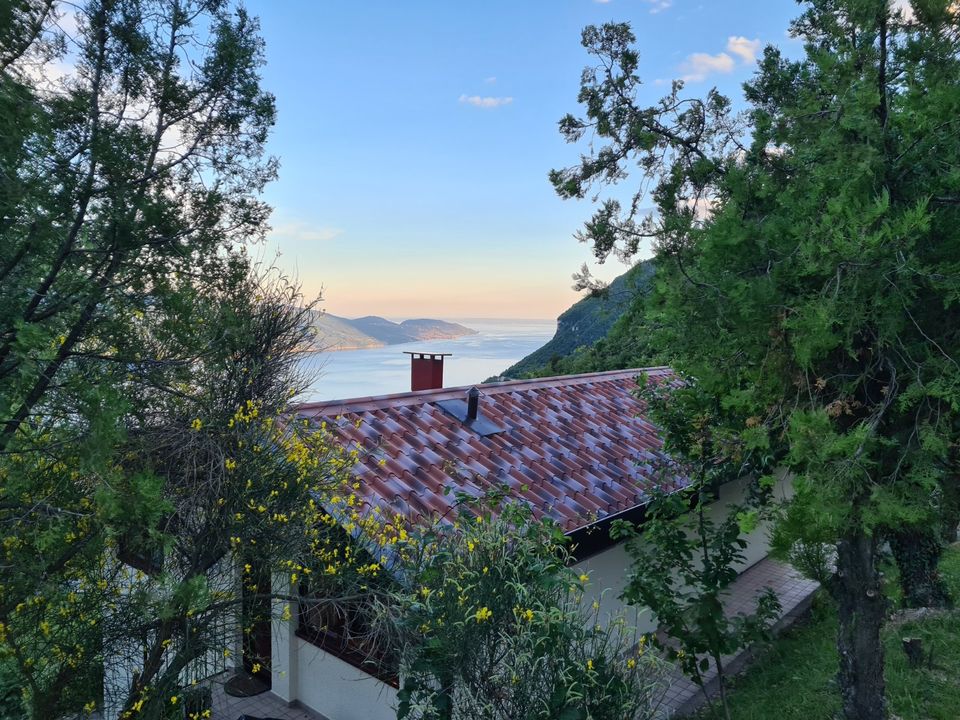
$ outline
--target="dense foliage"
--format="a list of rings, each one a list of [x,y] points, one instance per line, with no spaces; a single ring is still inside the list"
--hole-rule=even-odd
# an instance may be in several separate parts
[[[263,236],[268,209],[256,196],[276,170],[262,148],[274,119],[273,99],[258,85],[262,48],[254,19],[222,0],[91,0],[65,11],[41,0],[7,0],[0,4],[0,502],[0,693],[5,713],[40,718],[64,717],[101,708],[127,717],[160,717],[193,681],[233,665],[242,631],[251,629],[250,597],[267,592],[254,578],[264,572],[304,573],[321,563],[323,518],[316,496],[342,483],[352,453],[331,446],[323,431],[289,422],[289,403],[308,380],[300,375],[297,353],[312,340],[298,291],[270,272],[254,267],[244,247]]]
[[[676,82],[667,96],[647,108],[637,102],[639,56],[628,26],[588,27],[582,41],[599,64],[584,73],[580,97],[586,117],[566,116],[559,129],[572,142],[592,133],[593,148],[580,165],[552,172],[551,179],[563,197],[584,197],[593,187],[638,173],[637,197],[625,210],[617,200],[605,200],[584,231],[598,255],[635,251],[641,239],[651,238],[657,251],[657,296],[650,320],[657,327],[656,344],[723,412],[712,421],[738,435],[755,468],[783,463],[796,474],[796,493],[779,525],[780,545],[828,543],[836,550],[836,570],[827,584],[839,607],[839,684],[846,718],[884,717],[883,654],[879,633],[887,605],[876,564],[882,541],[893,539],[913,599],[933,603],[944,596],[936,572],[941,523],[957,481],[955,452],[960,391],[958,344],[960,148],[955,129],[960,101],[960,18],[947,0],[925,0],[901,10],[882,0],[810,0],[791,28],[805,48],[797,61],[767,47],[755,78],[744,86],[749,109],[738,115],[716,90],[698,98]],[[633,211],[649,197],[657,204],[657,213],[638,218]]]
[[[634,720],[655,717],[664,671],[639,637],[619,618],[601,618],[583,597],[590,577],[573,572],[562,531],[549,523],[534,521],[525,505],[498,505],[496,518],[476,504],[453,525],[439,525],[418,539],[418,551],[408,567],[406,589],[392,597],[385,608],[397,633],[402,658],[398,718],[482,718],[504,720],[516,718]]]

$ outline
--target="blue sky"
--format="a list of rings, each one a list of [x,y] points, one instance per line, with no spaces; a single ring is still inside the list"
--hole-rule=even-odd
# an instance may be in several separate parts
[[[545,178],[549,169],[574,162],[583,148],[564,144],[555,126],[565,112],[575,112],[580,73],[589,60],[578,39],[584,25],[629,20],[637,36],[647,101],[657,99],[671,78],[687,76],[689,92],[704,93],[713,85],[736,97],[755,67],[750,58],[761,44],[797,45],[786,37],[789,20],[800,12],[794,0],[608,0],[572,0],[453,2],[360,2],[248,0],[248,8],[261,18],[267,61],[263,82],[277,97],[278,120],[269,148],[281,160],[280,179],[269,187],[265,199],[274,206],[273,231],[261,253],[298,278],[309,295],[322,291],[326,310],[344,315],[553,318],[576,300],[569,277],[592,254],[571,236],[591,213],[589,202],[560,201]],[[614,260],[594,271],[608,280],[626,269]]]

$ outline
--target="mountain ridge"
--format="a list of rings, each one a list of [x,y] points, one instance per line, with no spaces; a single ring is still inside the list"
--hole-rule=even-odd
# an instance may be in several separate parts
[[[642,303],[652,283],[654,269],[653,260],[642,260],[612,281],[610,285],[579,300],[558,317],[556,333],[552,339],[540,348],[505,370],[500,376],[489,378],[487,382],[499,380],[620,369],[644,360],[652,354],[643,337],[636,336],[634,330],[638,320]]]
[[[429,318],[415,318],[396,323],[380,316],[370,315],[352,319],[331,314],[324,311],[313,311],[312,325],[316,332],[315,349],[321,351],[340,351],[377,348],[386,346],[420,341],[456,338],[477,333],[477,331],[457,323]]]

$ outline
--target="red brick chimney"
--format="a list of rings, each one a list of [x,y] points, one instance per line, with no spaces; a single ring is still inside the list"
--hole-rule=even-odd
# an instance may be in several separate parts
[[[443,370],[444,358],[452,353],[427,353],[404,351],[411,356],[411,391],[438,389],[443,388]]]

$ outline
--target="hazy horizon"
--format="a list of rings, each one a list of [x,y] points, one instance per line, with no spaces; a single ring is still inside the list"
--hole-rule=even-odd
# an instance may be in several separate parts
[[[428,314],[412,315],[388,315],[374,312],[361,315],[352,315],[334,312],[322,306],[320,309],[328,314],[353,320],[370,316],[383,318],[392,322],[399,323],[407,320],[424,319],[439,320],[448,322],[465,323],[470,321],[483,322],[555,322],[558,318],[552,317],[515,317],[477,316],[473,317],[432,315]]]

